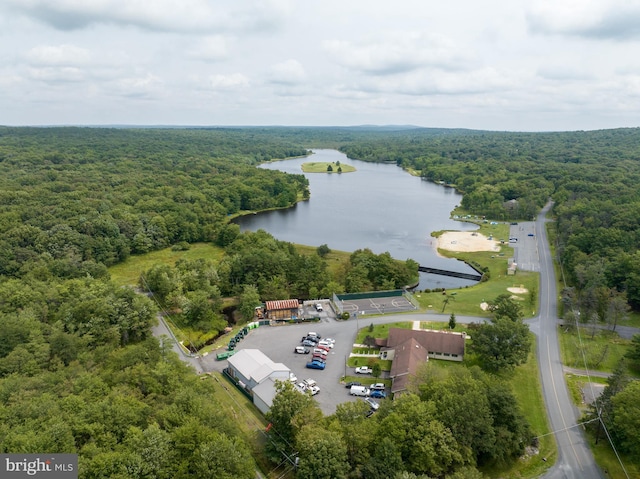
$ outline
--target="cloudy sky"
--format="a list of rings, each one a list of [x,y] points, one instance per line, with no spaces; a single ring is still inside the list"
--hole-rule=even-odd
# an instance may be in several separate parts
[[[410,124],[428,127],[454,127],[510,131],[581,130],[640,126],[640,0],[396,0],[7,0],[0,0],[0,125],[106,124],[155,125],[312,125]]]

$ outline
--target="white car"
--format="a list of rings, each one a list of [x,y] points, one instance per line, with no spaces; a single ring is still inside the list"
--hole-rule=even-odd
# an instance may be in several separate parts
[[[310,378],[306,379],[303,382],[307,388],[311,388],[312,387],[317,386],[317,385],[316,381]]]
[[[360,367],[356,367],[355,369],[355,373],[360,374],[372,374],[372,369],[366,366],[362,366]]]
[[[385,384],[383,383],[377,383],[370,386],[370,389],[375,390],[380,390],[384,391],[385,389]]]
[[[297,378],[294,373],[290,372],[289,374],[289,378],[290,382],[294,383],[294,385],[297,381]]]
[[[315,395],[319,393],[320,392],[320,388],[317,386],[312,386],[307,389],[312,393],[310,394]]]
[[[377,402],[372,399],[368,397],[363,400],[371,407],[372,410],[377,410],[380,406]]]
[[[332,348],[334,347],[334,343],[330,342],[326,340],[322,340],[317,344],[321,345],[328,346],[326,347]]]
[[[318,312],[322,312],[323,310],[323,308],[321,304],[319,303],[318,302],[315,306],[315,308]]]

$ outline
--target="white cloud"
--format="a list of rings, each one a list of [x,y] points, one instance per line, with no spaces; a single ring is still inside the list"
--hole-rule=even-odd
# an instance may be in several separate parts
[[[373,74],[394,74],[406,72],[428,66],[436,66],[449,69],[458,68],[465,60],[455,48],[452,42],[440,35],[417,32],[394,32],[382,34],[378,37],[354,42],[334,40],[325,42],[325,48],[335,61],[345,67]]]
[[[340,91],[349,91],[351,96],[356,92],[360,92],[365,95],[406,95],[410,96],[469,95],[489,93],[500,94],[515,88],[525,80],[528,75],[524,72],[500,70],[490,67],[485,67],[479,69],[460,72],[446,71],[435,69],[425,69],[400,75],[370,76],[354,79],[350,84],[341,86]]]
[[[42,68],[33,68],[29,69],[29,75],[31,79],[47,83],[61,83],[80,82],[86,79],[85,71],[74,67],[44,67]]]
[[[254,0],[247,2],[214,2],[205,0],[20,0],[6,0],[15,10],[60,30],[75,30],[98,24],[113,24],[138,27],[142,29],[154,31],[191,32],[229,31],[234,29],[251,30],[267,30],[278,27],[289,13],[291,9],[289,0]]]
[[[40,45],[30,49],[27,53],[27,59],[32,65],[59,66],[82,65],[88,63],[91,58],[90,52],[86,49],[72,45],[65,44],[56,46],[48,45]]]
[[[109,83],[106,87],[110,94],[125,97],[141,99],[150,99],[159,97],[163,93],[164,83],[160,78],[150,73],[149,73],[119,79]]]
[[[189,57],[199,60],[217,62],[225,59],[229,57],[228,41],[224,36],[218,35],[213,36],[207,36],[199,40],[198,44],[186,53]]]
[[[291,85],[299,84],[305,80],[307,76],[304,67],[297,60],[289,59],[289,60],[273,65],[269,70],[268,78],[270,82],[278,84]]]
[[[0,124],[92,123],[239,124],[323,124],[394,123],[493,129],[584,129],[639,124],[640,57],[638,53],[639,0],[534,0],[523,2],[457,0],[453,2],[358,0],[331,0],[296,2],[289,0],[0,0]]]
[[[249,87],[250,83],[247,77],[240,73],[235,73],[227,75],[218,74],[208,77],[206,84],[211,90],[232,90],[243,89]]]
[[[619,0],[609,0],[605,2],[594,0],[537,0],[526,14],[530,29],[536,33],[557,34],[598,39],[614,39],[619,40],[640,39],[640,5],[637,1]]]

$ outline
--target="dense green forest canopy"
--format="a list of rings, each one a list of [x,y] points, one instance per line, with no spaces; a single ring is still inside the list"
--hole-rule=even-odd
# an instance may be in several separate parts
[[[97,263],[108,266],[126,259],[129,254],[144,253],[180,242],[212,241],[229,216],[240,212],[290,206],[301,198],[308,197],[308,183],[304,175],[291,175],[255,168],[259,162],[274,158],[305,155],[307,150],[271,135],[249,132],[209,130],[136,130],[69,128],[1,128],[0,133],[0,227],[3,233],[0,243],[0,274],[20,275],[24,265],[37,258],[46,262],[57,275],[97,274]]]
[[[0,450],[14,452],[79,452],[83,477],[253,477],[254,466],[248,448],[226,419],[216,414],[207,385],[199,381],[150,335],[157,308],[148,298],[109,282],[107,267],[138,253],[199,241],[212,241],[226,250],[221,263],[188,262],[147,272],[165,301],[181,309],[185,321],[216,330],[224,324],[219,308],[223,294],[251,298],[261,299],[328,296],[330,292],[396,288],[409,282],[417,264],[394,262],[388,254],[376,255],[365,248],[354,252],[344,270],[330,275],[320,254],[303,256],[292,246],[264,232],[242,233],[228,219],[237,213],[289,206],[310,196],[306,177],[255,168],[262,161],[307,154],[308,148],[336,148],[359,160],[393,162],[431,181],[452,185],[464,193],[463,207],[471,213],[512,221],[530,219],[550,197],[555,201],[557,249],[569,287],[562,296],[567,312],[579,311],[581,318],[618,322],[626,314],[627,304],[640,309],[640,129],[558,133],[517,133],[432,129],[320,128],[204,128],[198,129],[0,128],[0,405]],[[492,389],[477,375],[479,397],[488,397],[487,421],[493,421],[493,437],[474,445],[462,442],[454,417],[437,417],[419,427],[442,432],[443,444],[420,444],[426,449],[447,446],[452,454],[439,463],[425,464],[401,444],[401,426],[395,451],[388,442],[381,446],[348,431],[354,410],[332,419],[324,446],[334,451],[336,464],[348,464],[359,478],[374,474],[354,452],[361,444],[376,464],[411,464],[404,469],[438,476],[492,462],[508,462],[520,452],[528,433],[514,411],[511,425],[500,425],[494,408],[506,393]],[[443,388],[422,387],[407,408],[430,408],[453,393]],[[312,468],[317,429],[304,426],[294,436],[302,451],[308,451],[305,467]],[[377,416],[400,425],[406,416],[401,403]],[[624,395],[612,401],[612,408],[626,404]],[[218,458],[232,455],[237,460],[221,464]]]

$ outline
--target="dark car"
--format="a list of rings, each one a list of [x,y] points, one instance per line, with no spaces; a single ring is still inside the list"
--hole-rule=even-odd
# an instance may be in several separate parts
[[[347,383],[346,383],[345,387],[349,389],[353,386],[361,386],[362,384],[360,382],[356,381],[352,381]]]
[[[314,360],[306,364],[306,368],[322,370],[326,369],[325,368],[325,363],[323,362],[318,361]]]
[[[302,345],[305,346],[315,347],[315,343],[306,339],[302,341]]]

